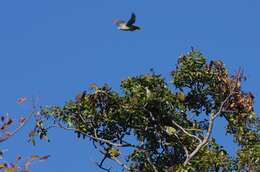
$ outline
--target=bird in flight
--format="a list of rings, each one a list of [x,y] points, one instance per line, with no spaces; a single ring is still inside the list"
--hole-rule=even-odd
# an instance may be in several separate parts
[[[131,18],[127,21],[129,22],[126,22],[122,20],[114,20],[113,23],[117,26],[119,30],[126,31],[133,31],[140,30],[140,27],[134,25],[135,21],[136,21],[136,17],[134,13],[132,13]]]

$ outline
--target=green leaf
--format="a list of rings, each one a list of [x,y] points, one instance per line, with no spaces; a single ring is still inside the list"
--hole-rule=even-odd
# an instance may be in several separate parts
[[[166,132],[170,135],[172,135],[176,133],[176,129],[174,127],[168,126],[166,127],[164,128],[166,128]]]

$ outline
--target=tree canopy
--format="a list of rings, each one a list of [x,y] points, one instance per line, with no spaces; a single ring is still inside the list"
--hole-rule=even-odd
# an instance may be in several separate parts
[[[260,169],[259,157],[260,153],[259,130],[259,120],[253,108],[254,94],[243,90],[241,85],[245,78],[241,69],[234,74],[230,74],[222,61],[217,60],[208,62],[204,56],[196,48],[179,57],[175,68],[171,73],[172,79],[169,83],[161,76],[152,71],[147,74],[128,78],[121,81],[121,90],[114,90],[107,84],[100,87],[92,83],[91,89],[83,92],[76,96],[74,100],[67,101],[63,106],[42,106],[40,113],[36,115],[36,124],[30,135],[32,143],[37,134],[42,139],[46,139],[50,128],[60,128],[70,131],[74,131],[77,137],[90,140],[94,147],[104,156],[97,164],[102,170],[113,171],[110,167],[105,165],[105,161],[112,160],[126,171],[139,172],[203,171],[256,171]],[[217,118],[222,118],[227,121],[226,131],[239,147],[236,156],[230,155],[217,141],[212,135],[213,127]]]

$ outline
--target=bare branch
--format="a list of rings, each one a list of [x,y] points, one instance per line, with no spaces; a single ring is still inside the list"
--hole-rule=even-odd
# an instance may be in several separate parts
[[[103,158],[100,163],[97,163],[98,167],[101,168],[101,169],[106,171],[109,172],[111,171],[111,168],[107,168],[103,167],[103,165],[104,161],[108,158],[106,154],[105,154]],[[104,154],[101,150],[100,152],[103,154]]]
[[[115,157],[111,157],[111,159],[112,159],[126,170],[129,171],[130,171],[130,169],[127,165],[122,162],[117,158]]]
[[[52,125],[51,127],[48,128],[51,128],[56,127],[61,128],[65,130],[71,131],[75,131],[80,133],[94,140],[96,140],[107,144],[111,146],[118,147],[129,147],[138,148],[138,146],[128,143],[122,144],[118,143],[114,143],[108,140],[97,137],[96,131],[95,133],[94,131],[94,136],[93,136],[82,131],[75,128],[71,128],[65,127],[60,124],[56,125]]]
[[[20,124],[20,126],[13,131],[11,132],[6,132],[1,136],[0,137],[0,143],[5,141],[20,131],[25,125],[32,116],[34,113],[34,111],[31,111],[28,117],[24,120],[22,124]]]
[[[219,115],[223,112],[224,106],[229,99],[233,93],[233,90],[225,99],[221,104],[221,105],[218,112],[212,115],[213,120]]]
[[[225,111],[224,107],[225,105],[228,101],[232,95],[233,95],[238,82],[240,82],[241,76],[241,71],[239,70],[236,75],[235,82],[231,86],[229,95],[224,99],[220,106],[218,111],[214,114],[210,114],[209,118],[209,122],[208,129],[206,135],[201,143],[196,147],[192,153],[188,156],[187,157],[184,163],[184,166],[186,166],[193,157],[198,153],[201,148],[207,144],[212,133],[213,125],[214,125],[214,121],[218,115],[219,116],[223,111]]]
[[[230,93],[224,100],[221,104],[219,109],[215,114],[211,114],[209,118],[209,124],[208,129],[206,135],[203,140],[194,150],[190,155],[186,157],[186,159],[184,163],[184,166],[186,166],[193,157],[198,153],[201,148],[207,144],[212,133],[213,125],[214,125],[214,121],[217,116],[221,114],[224,108],[224,106],[231,96],[232,96],[234,88],[233,90],[233,87]]]
[[[174,134],[175,136],[178,140],[182,146],[186,156],[186,158],[190,156],[189,153],[188,149],[187,148],[182,142],[178,135],[176,133]]]
[[[186,157],[186,159],[184,163],[184,166],[186,166],[190,160],[194,157],[201,148],[207,143],[212,132],[212,131],[214,120],[211,115],[209,122],[209,125],[207,133],[203,140],[194,150],[190,155]]]
[[[191,137],[195,138],[197,140],[201,143],[202,141],[200,138],[195,135],[193,135],[188,132],[182,127],[173,120],[172,119],[172,123],[176,126],[186,134]]]

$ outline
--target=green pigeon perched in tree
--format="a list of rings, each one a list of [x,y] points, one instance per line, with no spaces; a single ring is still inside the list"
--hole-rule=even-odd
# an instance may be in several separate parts
[[[133,31],[140,30],[140,27],[134,25],[135,21],[136,21],[136,17],[134,13],[132,13],[131,18],[127,21],[129,22],[126,22],[122,20],[114,20],[113,22],[116,26],[117,24],[117,26],[119,30],[128,31]]]

